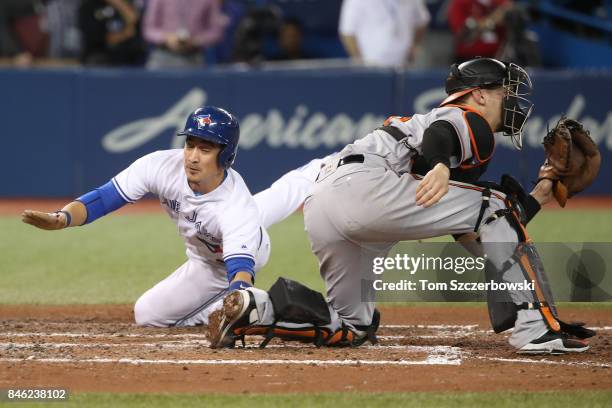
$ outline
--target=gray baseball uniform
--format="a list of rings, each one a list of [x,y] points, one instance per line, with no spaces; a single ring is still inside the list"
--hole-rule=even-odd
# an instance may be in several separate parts
[[[331,329],[338,328],[343,322],[352,328],[371,325],[375,304],[362,301],[362,280],[373,280],[372,266],[374,258],[384,256],[398,241],[424,239],[439,236],[473,231],[479,217],[482,199],[482,188],[469,184],[451,181],[448,192],[438,203],[427,209],[415,204],[415,198],[419,177],[410,173],[412,160],[420,152],[424,131],[433,121],[445,120],[453,126],[460,138],[462,157],[451,157],[451,167],[479,160],[476,146],[463,110],[457,107],[437,108],[425,115],[416,115],[411,118],[392,117],[386,123],[402,133],[394,135],[379,129],[343,149],[338,155],[327,159],[311,195],[306,201],[304,208],[306,229],[314,252],[319,261],[320,273],[325,282],[332,320]],[[493,243],[517,243],[519,239],[516,231],[505,217],[492,217],[491,222],[482,224],[479,232],[483,248],[498,271],[513,256],[516,244],[497,245]],[[515,347],[519,348],[547,332],[548,328],[538,310],[520,310],[510,342]],[[255,296],[261,324],[270,324],[274,320],[273,311],[266,293],[257,289],[249,289]],[[505,193],[492,191],[490,202],[484,214],[485,221],[498,210],[506,208]],[[499,278],[507,282],[522,282],[525,278],[519,265],[515,263]],[[530,293],[517,291],[508,293],[514,303],[535,302]]]

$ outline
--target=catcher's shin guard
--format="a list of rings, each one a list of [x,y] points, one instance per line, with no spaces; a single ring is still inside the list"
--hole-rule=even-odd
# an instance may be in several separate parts
[[[509,293],[505,298],[501,298],[497,295],[493,296],[490,290],[487,295],[489,314],[494,331],[498,333],[514,327],[518,310],[538,310],[551,331],[555,333],[567,333],[582,339],[594,336],[595,332],[576,323],[565,323],[559,319],[553,297],[543,265],[535,246],[530,239],[524,226],[524,220],[512,205],[512,203],[508,202],[508,209],[498,211],[497,216],[505,216],[509,223],[516,231],[520,241],[515,246],[513,255],[501,266],[501,270],[497,270],[489,263],[486,269],[487,279],[501,281],[502,275],[513,267],[518,266],[526,281],[534,283],[529,301],[518,304],[510,299]]]
[[[369,340],[372,344],[377,344],[376,333],[378,329],[380,320],[380,312],[375,308],[373,316],[372,323],[367,326],[358,326],[350,327],[344,324],[333,333],[326,327],[312,326],[304,327],[286,322],[278,322],[271,326],[267,327],[254,327],[240,332],[246,335],[261,334],[266,337],[259,347],[263,348],[274,338],[279,338],[283,340],[298,341],[308,343],[313,343],[318,347],[322,346],[337,347],[357,347]]]
[[[356,326],[352,329],[344,324],[326,341],[325,345],[335,347],[357,347],[368,341],[372,344],[377,344],[378,342],[376,335],[380,322],[380,312],[375,308],[371,324],[367,326]]]

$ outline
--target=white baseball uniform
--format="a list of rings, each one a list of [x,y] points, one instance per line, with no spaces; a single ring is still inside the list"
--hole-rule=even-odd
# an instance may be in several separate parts
[[[183,166],[183,149],[154,152],[139,159],[111,180],[124,200],[131,203],[150,193],[158,196],[165,211],[175,223],[185,243],[188,260],[169,276],[144,293],[136,302],[134,310],[137,324],[145,326],[167,327],[182,319],[182,325],[206,324],[209,310],[214,310],[214,304],[201,310],[201,306],[228,286],[227,273],[225,262],[236,257],[253,259],[255,263],[255,271],[261,269],[267,261],[270,253],[270,240],[265,228],[282,220],[295,211],[309,194],[320,167],[321,160],[314,160],[302,168],[291,172],[282,177],[269,189],[253,198],[240,174],[230,168],[221,185],[208,194],[196,194],[189,187]]]

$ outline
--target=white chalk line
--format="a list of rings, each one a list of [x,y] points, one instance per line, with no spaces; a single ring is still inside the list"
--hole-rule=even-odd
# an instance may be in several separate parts
[[[195,349],[194,346],[203,346],[208,347],[210,343],[204,340],[186,340],[184,341],[177,341],[154,343],[141,343],[137,342],[127,343],[5,343],[0,343],[0,350],[27,349],[51,349],[74,348],[86,349],[87,348],[122,348],[131,347],[153,348],[161,350],[176,349]],[[368,345],[360,347],[367,349],[389,349],[413,351],[432,351],[434,346],[394,345]],[[317,348],[312,344],[270,344],[265,348],[275,348],[279,349],[294,348],[300,349],[311,348]],[[260,342],[248,342],[244,348],[251,348],[255,349],[259,348]]]
[[[209,360],[199,359],[193,360],[189,359],[175,360],[161,359],[157,360],[149,359],[117,358],[38,358],[31,356],[24,358],[0,358],[0,362],[15,363],[31,362],[44,363],[61,363],[68,364],[83,363],[147,365],[266,365],[301,365],[334,366],[370,365],[377,366],[383,365],[392,366],[425,365],[462,365],[462,358],[452,355],[430,355],[424,360],[348,360],[317,360],[313,359],[303,360],[266,359],[254,360],[224,359]],[[534,360],[522,358],[513,359],[507,358],[475,357],[481,360],[517,363],[596,367],[609,368],[611,365],[587,361],[583,362],[576,362],[544,360]]]
[[[24,358],[0,358],[0,362],[25,362],[30,361],[56,363],[113,363],[146,364],[188,364],[203,365],[228,364],[232,365],[247,364],[257,364],[268,365],[281,364],[281,361],[290,364],[323,365],[388,365],[461,365],[463,358],[470,353],[463,352],[460,347],[443,346],[387,345],[369,345],[364,347],[370,349],[387,349],[404,350],[408,352],[421,352],[428,353],[428,357],[424,360],[270,360],[149,360],[124,358],[108,359],[95,358],[91,359],[65,358],[38,358],[31,356]],[[155,348],[160,350],[193,348],[195,346],[209,346],[209,341],[189,340],[169,341],[157,343],[140,343],[136,342],[128,343],[0,343],[0,349],[8,350],[15,349],[55,349],[75,347],[82,348],[111,348],[134,347]],[[610,368],[609,364],[588,361],[580,362],[570,362],[563,360],[546,360],[522,358],[509,358],[487,357],[477,356],[476,359],[501,362],[575,366],[599,367]],[[276,345],[272,344],[266,347],[279,349],[294,348],[310,348],[315,346],[294,344]],[[246,349],[258,349],[258,343],[248,343]]]
[[[443,329],[441,330],[450,329],[457,329],[467,331],[479,332],[494,333],[492,329],[485,329],[473,330],[480,326],[476,324],[472,325],[403,325],[395,324],[393,325],[380,325],[380,328],[399,329],[412,329],[416,328],[421,329]],[[588,325],[585,326],[593,330],[600,331],[612,331],[612,326],[598,326],[592,327]]]
[[[421,325],[419,324],[415,325],[389,324],[387,325],[380,325],[381,328],[397,328],[401,329],[408,328],[433,329],[461,329],[470,330],[479,326],[477,324],[467,325]]]
[[[162,339],[169,338],[205,338],[206,336],[204,333],[198,334],[187,333],[183,334],[172,334],[168,333],[164,334],[142,333],[90,333],[68,332],[45,333],[37,332],[8,332],[4,333],[0,333],[0,337],[50,337],[99,338],[158,338]]]
[[[589,361],[583,361],[579,362],[560,360],[534,360],[526,358],[514,358],[516,359],[509,358],[487,357],[480,356],[475,358],[490,361],[494,361],[516,363],[527,363],[538,364],[557,365],[580,366],[594,367],[611,368],[610,364],[601,363]]]
[[[177,349],[194,348],[194,346],[208,346],[211,344],[207,341],[193,340],[187,340],[183,341],[178,341],[154,343],[140,343],[136,342],[128,343],[0,343],[0,350],[22,349],[37,348],[53,349],[68,348],[117,348],[134,347],[166,349]]]
[[[47,337],[84,339],[93,338],[119,338],[142,339],[159,339],[163,342],[172,341],[168,339],[183,339],[182,342],[189,341],[188,339],[206,339],[206,335],[202,334],[180,335],[160,335],[138,334],[123,335],[109,334],[106,335],[102,334],[71,333],[0,333],[0,340],[5,340],[13,338],[43,338]],[[426,340],[435,339],[456,339],[468,336],[475,333],[438,333],[434,335],[377,335],[377,338],[382,341],[387,341],[411,339],[411,340],[422,339]],[[122,344],[137,344],[139,343],[130,341]],[[91,344],[89,343],[78,343],[81,344]]]
[[[307,360],[265,359],[253,360],[240,360],[236,359],[228,360],[166,360],[139,359],[123,358],[89,358],[85,359],[67,358],[38,358],[31,356],[27,358],[0,358],[0,362],[7,362],[16,363],[27,362],[50,363],[99,363],[106,364],[111,363],[120,364],[143,365],[160,365],[164,364],[173,365],[305,365],[328,366],[372,365],[377,366],[395,366],[418,365],[461,365],[461,359],[450,358],[439,355],[428,356],[425,360],[324,360],[317,360],[313,359]]]
[[[29,332],[25,333],[19,332],[9,332],[7,333],[0,333],[0,338],[40,337],[54,337],[81,338],[85,339],[90,338],[128,338],[171,339],[180,339],[184,338],[199,339],[205,339],[207,335],[203,334],[139,334],[135,333],[129,334],[118,334],[114,333],[104,334],[73,333],[69,332],[55,333],[41,333]],[[380,335],[376,337],[381,340],[390,340],[424,338],[461,337],[453,333],[442,333],[439,335]],[[460,335],[462,336],[468,335],[467,333]]]
[[[205,333],[101,333],[69,332],[40,333],[42,332],[0,332],[0,337],[80,337],[101,338],[108,337],[119,338],[123,337],[130,338],[139,338],[143,337],[154,338],[205,338]],[[457,337],[477,333],[483,333],[490,334],[495,333],[491,330],[475,329],[479,325],[381,325],[380,328],[401,329],[422,329],[443,330],[436,333],[438,335],[422,335],[423,338],[442,337],[448,335],[451,337]],[[597,331],[612,331],[612,326],[588,327]],[[395,336],[389,335],[388,338],[405,338],[409,337],[414,338],[420,336]],[[380,338],[384,336],[377,336]]]
[[[412,324],[384,324],[379,326],[380,328],[397,329],[417,329],[448,330],[465,330],[481,332],[481,331],[494,333],[489,329],[473,330],[480,326],[477,324],[458,325],[454,324],[436,324],[432,325]],[[139,327],[132,323],[119,324],[110,322],[101,322],[99,323],[95,323],[96,326],[106,326],[104,325],[116,326],[120,325],[126,328],[130,328]],[[84,324],[82,323],[74,323],[74,324],[62,322],[44,322],[40,325],[50,326],[51,325],[59,325],[70,326],[76,324]],[[595,330],[606,331],[612,331],[612,326],[608,326],[592,327],[587,325],[588,328]],[[191,335],[191,333],[176,333],[172,335]],[[154,330],[168,330],[164,328],[151,329]],[[194,325],[193,329],[197,329]]]

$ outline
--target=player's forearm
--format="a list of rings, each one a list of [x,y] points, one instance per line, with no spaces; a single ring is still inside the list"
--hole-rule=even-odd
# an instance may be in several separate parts
[[[548,203],[552,198],[552,186],[553,182],[551,180],[543,179],[538,182],[538,183],[534,188],[530,194],[539,204],[541,206]]]
[[[237,290],[246,289],[253,286],[253,278],[251,274],[245,271],[241,271],[236,274],[232,280],[229,285],[229,291]]]
[[[87,218],[87,210],[84,204],[79,201],[72,201],[61,209],[61,213],[60,217],[64,218],[66,222],[65,227],[79,226],[84,224]]]
[[[253,278],[251,274],[251,273],[243,271],[236,273],[232,281],[232,283],[238,281],[248,282],[248,283],[252,284],[253,282]]]

